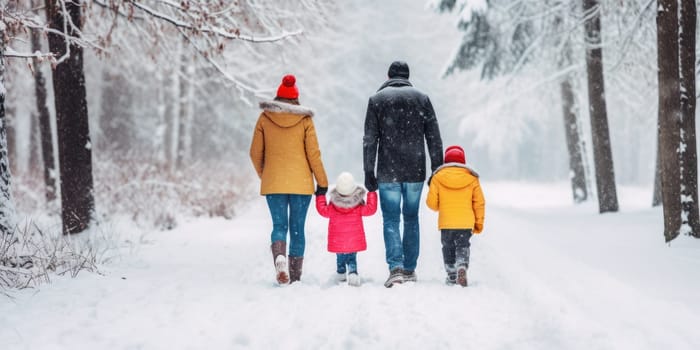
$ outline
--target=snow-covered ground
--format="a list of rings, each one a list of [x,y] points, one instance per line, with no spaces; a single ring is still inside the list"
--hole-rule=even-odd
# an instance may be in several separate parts
[[[102,268],[102,274],[81,273],[77,278],[59,278],[37,290],[16,291],[13,299],[0,297],[0,349],[272,349],[393,349],[696,349],[700,348],[700,304],[696,301],[700,291],[700,242],[683,236],[666,246],[663,241],[660,209],[649,209],[650,191],[631,188],[620,188],[621,213],[598,215],[594,203],[572,206],[567,184],[486,183],[487,214],[484,234],[473,238],[469,288],[445,286],[436,215],[423,207],[418,282],[385,289],[382,284],[388,273],[384,260],[380,213],[366,220],[369,249],[357,257],[363,285],[358,288],[333,283],[334,255],[325,251],[325,221],[311,207],[307,224],[307,251],[302,282],[284,288],[275,285],[269,246],[270,221],[263,198],[256,198],[235,220],[198,220],[181,226],[176,231],[149,233],[144,243],[119,261]]]

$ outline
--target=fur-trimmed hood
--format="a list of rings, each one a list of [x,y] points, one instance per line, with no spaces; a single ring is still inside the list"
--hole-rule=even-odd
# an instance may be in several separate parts
[[[344,196],[337,192],[335,188],[329,192],[329,202],[338,208],[351,209],[356,207],[365,203],[364,198],[366,191],[363,187],[357,186],[350,195]]]
[[[478,181],[478,174],[467,166],[461,163],[457,163],[449,162],[451,163],[446,163],[437,168],[430,180],[431,182],[435,181],[448,188],[453,189],[460,189],[469,186]]]
[[[314,117],[314,111],[310,108],[300,105],[296,105],[288,103],[277,101],[260,101],[259,106],[262,110],[277,113],[286,113]]]
[[[436,173],[442,169],[449,167],[458,167],[463,168],[467,170],[475,177],[479,178],[479,174],[475,171],[469,167],[461,163],[451,162],[449,163],[445,163],[437,168],[433,173],[433,177]]]

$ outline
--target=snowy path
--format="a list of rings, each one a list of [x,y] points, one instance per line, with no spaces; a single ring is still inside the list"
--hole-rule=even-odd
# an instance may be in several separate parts
[[[387,289],[381,286],[387,274],[384,262],[380,214],[366,221],[369,249],[357,257],[364,284],[359,288],[332,284],[335,256],[325,251],[325,221],[311,209],[307,223],[307,252],[302,283],[283,288],[275,286],[269,249],[269,219],[263,199],[257,200],[234,220],[201,220],[184,225],[174,232],[153,233],[136,254],[105,268],[105,276],[83,273],[76,279],[60,279],[38,291],[22,291],[15,300],[0,299],[0,349],[231,349],[235,348],[336,349],[364,348],[377,349],[473,348],[481,349],[700,349],[700,305],[696,302],[699,291],[700,245],[686,238],[669,248],[661,243],[660,213],[630,199],[627,211],[612,215],[597,215],[592,204],[581,207],[568,206],[567,192],[558,187],[542,195],[543,186],[519,193],[511,186],[485,186],[487,205],[486,233],[473,239],[470,288],[445,287],[435,214],[422,209],[421,255],[417,272],[420,282]],[[538,206],[520,204],[538,198]]]

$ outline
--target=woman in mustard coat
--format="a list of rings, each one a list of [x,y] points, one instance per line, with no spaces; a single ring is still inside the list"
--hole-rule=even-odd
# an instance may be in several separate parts
[[[274,100],[261,102],[259,107],[263,110],[257,121],[250,149],[250,158],[261,181],[260,194],[265,196],[272,219],[271,248],[278,284],[284,284],[299,281],[301,276],[305,246],[305,221],[312,194],[314,194],[314,177],[316,182],[316,193],[326,193],[328,182],[322,161],[312,117],[314,111],[299,104],[295,76],[287,75],[283,79]],[[287,238],[289,234],[289,252],[287,260]]]
[[[446,281],[448,285],[459,284],[467,287],[467,279],[466,272],[469,264],[470,248],[470,239],[473,234],[482,233],[484,221],[485,202],[478,175],[465,165],[465,155],[463,149],[458,146],[451,146],[445,150],[444,164],[437,169],[429,181],[429,190],[426,202],[429,208],[439,212],[438,219],[438,226],[441,231],[441,238],[444,263],[448,276]]]

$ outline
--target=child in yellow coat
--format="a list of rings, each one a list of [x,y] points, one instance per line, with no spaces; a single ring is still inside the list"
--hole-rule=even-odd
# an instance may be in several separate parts
[[[478,234],[482,232],[484,223],[485,202],[479,181],[478,174],[466,166],[464,150],[458,146],[450,146],[445,150],[444,164],[435,171],[429,181],[429,190],[426,202],[429,208],[439,212],[438,227],[441,231],[441,236],[443,259],[447,275],[446,284],[451,285],[457,284],[467,287],[467,270],[469,265],[470,247],[470,239],[473,234]]]

